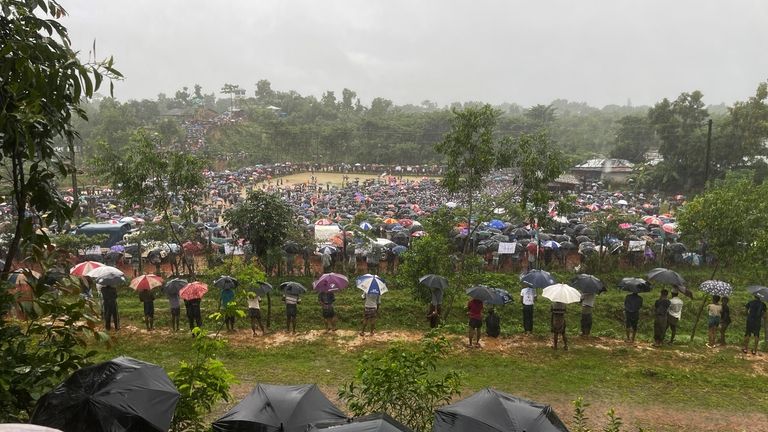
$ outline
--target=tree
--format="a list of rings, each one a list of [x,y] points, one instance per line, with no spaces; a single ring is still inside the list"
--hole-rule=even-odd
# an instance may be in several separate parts
[[[473,206],[476,195],[484,188],[486,176],[497,167],[496,158],[498,150],[494,134],[497,119],[501,113],[488,105],[478,108],[468,108],[461,111],[453,110],[454,117],[451,128],[442,141],[435,146],[436,150],[446,157],[446,167],[441,183],[449,192],[463,194],[468,210],[467,222],[471,232],[473,216]],[[466,242],[464,253],[468,251],[469,242]]]
[[[67,29],[57,21],[67,13],[55,0],[45,1],[6,0],[1,4],[0,25],[0,101],[0,162],[9,168],[10,174],[5,180],[12,184],[16,226],[0,278],[5,279],[17,255],[21,240],[33,234],[32,221],[27,215],[29,209],[43,216],[46,221],[57,220],[61,222],[73,216],[74,207],[67,204],[58,192],[56,185],[57,176],[68,176],[73,170],[72,164],[57,151],[58,139],[63,139],[69,154],[74,151],[73,144],[78,135],[73,126],[73,117],[85,118],[85,112],[80,105],[82,100],[92,97],[106,78],[110,81],[110,93],[112,88],[112,80],[122,76],[113,67],[112,58],[96,63],[81,64],[71,47]]]
[[[292,233],[298,229],[296,216],[294,212],[279,196],[257,190],[250,193],[244,201],[231,208],[225,210],[224,219],[228,226],[234,229],[237,235],[249,243],[254,253],[262,261],[271,249],[281,248]]]
[[[525,111],[525,117],[540,127],[544,127],[549,124],[556,120],[555,113],[557,109],[552,105],[554,104],[546,105],[539,104],[534,106],[533,106]]]
[[[741,100],[728,109],[728,115],[720,121],[721,125],[717,130],[722,132],[715,135],[712,146],[713,169],[717,170],[716,175],[732,169],[754,164],[759,156],[766,156],[768,152],[765,144],[768,137],[768,82],[763,82],[758,85],[754,96],[743,102]]]
[[[763,268],[768,251],[768,183],[755,184],[750,176],[743,173],[732,173],[683,207],[677,216],[680,232],[685,233],[685,240],[695,249],[698,245],[689,242],[706,242],[706,249],[716,257],[717,262],[711,276],[712,280],[720,267],[737,263],[741,266],[751,264],[757,268]],[[695,336],[697,325],[707,299],[705,295],[694,324],[691,339]]]
[[[654,131],[647,117],[628,115],[618,120],[619,128],[616,133],[615,146],[611,152],[611,157],[629,160],[634,163],[641,163],[645,161],[645,155],[650,148],[654,147],[655,141]]]
[[[449,372],[442,376],[434,376],[438,360],[443,357],[449,344],[443,336],[438,338],[427,334],[418,350],[412,350],[401,345],[397,345],[384,352],[368,352],[360,359],[354,381],[348,383],[339,390],[338,394],[355,416],[359,416],[372,413],[387,413],[415,431],[427,431],[431,429],[435,409],[442,405],[449,403],[453,396],[460,394],[461,375],[456,371]]]
[[[688,190],[702,187],[704,182],[706,146],[706,132],[705,121],[709,116],[703,101],[703,95],[699,90],[691,93],[682,93],[675,101],[671,102],[665,98],[649,110],[648,117],[660,141],[659,151],[665,160],[655,167],[657,181],[659,186],[669,190]]]
[[[200,200],[205,181],[203,174],[204,162],[192,154],[161,149],[157,139],[144,130],[138,130],[134,136],[130,148],[118,153],[105,146],[99,155],[90,162],[95,173],[109,182],[128,206],[139,205],[144,208],[154,208],[161,216],[169,231],[177,244],[182,244],[178,229],[174,226],[172,214],[173,207],[179,209],[179,216],[183,221],[190,222],[194,216],[195,206]]]

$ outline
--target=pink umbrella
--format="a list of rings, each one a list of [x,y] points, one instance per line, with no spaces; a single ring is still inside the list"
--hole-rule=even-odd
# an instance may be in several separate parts
[[[347,287],[349,282],[347,277],[343,275],[335,273],[327,273],[320,276],[317,281],[313,282],[313,287],[316,291],[323,292],[337,291]]]
[[[179,291],[179,295],[182,299],[187,300],[199,299],[203,297],[204,294],[208,292],[208,286],[201,282],[193,282],[188,284]]]
[[[76,265],[70,270],[70,274],[76,276],[85,276],[91,271],[97,268],[105,266],[103,264],[98,262],[92,261],[85,261]]]
[[[667,223],[662,226],[663,231],[670,234],[676,234],[676,224],[672,223]]]
[[[620,225],[619,223],[619,228],[622,229],[630,229],[632,226],[632,224],[628,223],[621,223]]]
[[[314,224],[317,225],[325,226],[334,224],[334,222],[329,219],[326,218],[318,220]]]

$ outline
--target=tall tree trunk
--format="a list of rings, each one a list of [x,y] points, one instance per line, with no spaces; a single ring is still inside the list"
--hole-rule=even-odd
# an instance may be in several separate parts
[[[17,149],[12,158],[12,175],[13,179],[14,195],[17,217],[14,235],[9,247],[1,277],[4,281],[9,274],[17,253],[21,241],[23,225],[26,219],[26,187],[24,175],[24,163],[19,150]]]

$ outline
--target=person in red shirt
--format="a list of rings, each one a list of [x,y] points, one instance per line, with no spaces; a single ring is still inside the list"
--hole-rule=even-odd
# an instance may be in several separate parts
[[[469,347],[473,347],[473,332],[475,336],[475,342],[474,346],[480,348],[479,342],[482,324],[483,302],[477,299],[473,299],[468,302],[469,331],[468,333],[469,341]]]

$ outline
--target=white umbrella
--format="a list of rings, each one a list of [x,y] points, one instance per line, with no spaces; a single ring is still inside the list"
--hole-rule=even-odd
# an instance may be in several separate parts
[[[396,244],[390,240],[383,238],[378,238],[372,242],[376,245],[383,247],[387,247],[391,245],[392,245]]]
[[[579,302],[581,298],[581,293],[576,289],[566,284],[560,284],[562,283],[548,286],[543,291],[542,296],[554,302],[566,303],[566,304]]]
[[[103,266],[94,269],[87,273],[86,276],[93,278],[97,284],[115,286],[125,283],[124,273],[120,270],[111,266]]]

